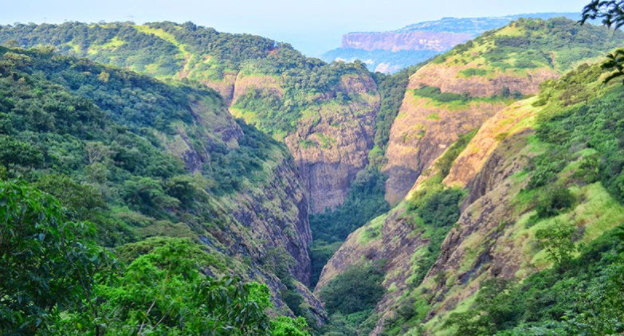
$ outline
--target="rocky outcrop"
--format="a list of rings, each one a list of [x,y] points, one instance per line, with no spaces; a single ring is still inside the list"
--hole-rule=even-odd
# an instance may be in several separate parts
[[[305,284],[309,284],[311,268],[308,246],[313,241],[308,222],[308,203],[304,186],[301,182],[297,167],[291,159],[286,157],[274,163],[269,171],[268,178],[259,185],[244,191],[234,196],[236,206],[232,209],[234,218],[249,229],[250,235],[254,241],[262,241],[265,247],[284,247],[295,260],[296,264],[291,268],[291,272],[297,280]],[[264,251],[260,251],[258,258],[264,257]]]
[[[344,75],[335,91],[323,93],[309,110],[303,111],[303,118],[299,121],[295,131],[285,136],[284,141],[295,159],[308,192],[307,197],[310,204],[310,212],[315,213],[334,208],[343,203],[351,184],[357,173],[368,165],[368,153],[373,147],[375,119],[380,105],[380,100],[375,82],[369,74],[362,73],[358,75]],[[229,95],[229,104],[233,105],[242,96],[253,90],[281,99],[283,92],[279,78],[265,75],[244,75],[240,72],[233,81],[227,81],[230,77],[218,82],[205,82],[206,85],[217,88],[224,94]],[[249,123],[254,123],[254,119],[232,108],[232,113],[238,117],[246,118]],[[352,98],[342,103],[336,103],[335,99],[338,94]]]
[[[527,138],[532,132],[522,125],[524,120],[513,119],[519,112],[513,106],[497,115],[492,119],[505,120],[511,125],[510,129],[518,130],[504,140],[491,141],[483,149],[487,155],[484,163],[478,173],[467,179],[467,187],[471,192],[464,202],[458,228],[452,229],[442,246],[442,253],[420,286],[436,305],[430,317],[444,310],[453,308],[456,303],[474,293],[478,288],[478,282],[472,281],[484,272],[494,272],[498,276],[512,277],[522,263],[522,258],[505,249],[503,254],[493,251],[497,240],[491,231],[500,227],[501,222],[513,222],[517,216],[509,202],[527,181],[514,182],[512,175],[524,169],[530,156],[524,149],[527,144]],[[374,261],[384,261],[385,287],[392,288],[377,305],[380,320],[373,334],[377,335],[383,331],[384,321],[396,314],[398,301],[415,288],[409,284],[410,276],[414,274],[414,265],[422,255],[419,251],[427,248],[430,239],[420,230],[414,228],[413,219],[405,216],[405,207],[401,204],[389,213],[373,221],[350,235],[345,243],[330,260],[324,269],[316,289],[317,292],[335,276],[348,267],[360,263],[362,256]],[[421,176],[411,189],[412,193],[418,190],[422,182],[436,174],[436,170],[432,169]],[[468,148],[475,142],[484,143],[484,138],[489,137],[496,140],[498,133],[482,131],[480,139],[475,136]],[[457,283],[465,285],[462,290],[447,297],[449,287]],[[376,229],[380,232],[379,238],[370,240],[363,239]],[[467,237],[471,237],[467,245],[461,246]],[[475,239],[479,240],[480,244],[474,244]],[[444,302],[440,307],[436,302]]]
[[[392,127],[387,155],[388,161],[383,169],[389,176],[386,186],[386,200],[394,205],[404,198],[422,172],[429,167],[436,158],[443,153],[448,146],[458,139],[459,135],[467,133],[480,127],[484,122],[498,111],[506,107],[510,100],[500,99],[470,99],[460,104],[442,103],[426,98],[415,96],[412,90],[427,87],[439,88],[442,93],[446,92],[467,95],[473,98],[485,98],[496,97],[505,92],[518,92],[524,95],[535,94],[544,80],[556,78],[558,73],[549,69],[538,69],[527,72],[521,75],[495,70],[491,75],[465,77],[460,73],[468,66],[455,66],[448,64],[436,64],[432,63],[422,68],[412,76],[399,114]]]
[[[479,287],[479,282],[486,278],[495,277],[512,278],[525,262],[521,244],[510,246],[507,240],[506,226],[516,222],[520,216],[513,206],[513,198],[526,184],[527,180],[514,180],[513,175],[523,170],[528,163],[531,153],[526,150],[529,136],[533,130],[526,130],[504,140],[492,153],[482,169],[469,184],[471,194],[465,199],[464,208],[456,226],[449,233],[441,247],[442,252],[423,282],[422,287],[431,289],[432,301],[438,303],[435,309],[431,311],[430,316],[455,308],[457,303],[473,294]],[[453,285],[458,289],[450,295],[449,289]]]
[[[225,255],[232,260],[248,260],[246,265],[229,264],[230,270],[247,279],[259,281],[268,285],[272,293],[275,307],[282,311],[288,311],[288,307],[281,301],[281,292],[285,287],[279,279],[263,266],[267,257],[275,251],[285,251],[296,261],[290,268],[290,272],[298,284],[297,289],[311,307],[315,307],[313,312],[319,323],[327,319],[318,299],[305,287],[310,283],[311,263],[308,251],[312,238],[308,222],[309,210],[306,188],[297,166],[287,151],[267,137],[266,141],[276,148],[263,164],[263,179],[246,184],[242,190],[215,198],[213,203],[214,209],[205,209],[214,213],[215,220],[220,224],[208,226],[200,239],[212,253]],[[211,164],[211,149],[221,143],[233,150],[239,147],[239,143],[246,135],[227,110],[216,93],[213,97],[195,97],[189,109],[193,117],[193,122],[178,125],[174,135],[158,134],[168,151],[184,161],[189,171],[201,173],[203,166]],[[202,226],[193,228],[202,231]]]
[[[499,95],[505,91],[509,93],[519,93],[522,95],[532,95],[537,93],[539,89],[539,85],[546,80],[559,78],[559,74],[551,68],[541,68],[528,70],[522,73],[517,73],[513,71],[503,71],[498,69],[490,70],[487,76],[466,76],[461,73],[471,68],[471,65],[465,65],[459,66],[446,63],[442,66],[438,66],[431,64],[422,68],[411,77],[409,88],[419,88],[425,86],[440,88],[441,92],[447,92],[464,94],[468,94],[472,97],[490,97]]]
[[[472,102],[457,110],[434,104],[429,99],[416,97],[408,90],[398,116],[391,130],[389,145],[386,155],[388,161],[383,169],[389,176],[386,185],[386,200],[392,204],[396,204],[405,197],[423,171],[430,167],[433,162],[454,142],[458,139],[459,135],[467,133],[477,128],[498,110],[506,106],[505,102]]]

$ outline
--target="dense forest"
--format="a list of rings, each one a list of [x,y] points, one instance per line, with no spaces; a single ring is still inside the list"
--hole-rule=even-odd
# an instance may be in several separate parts
[[[223,113],[223,103],[214,91],[180,84],[173,86],[126,71],[105,67],[88,61],[56,55],[49,49],[2,49],[0,68],[1,163],[2,237],[12,237],[1,241],[2,259],[2,330],[28,334],[37,333],[185,333],[246,334],[250,333],[307,334],[307,321],[267,315],[272,304],[268,287],[249,278],[245,271],[252,265],[222,252],[226,242],[212,237],[232,229],[233,224],[219,199],[261,179],[264,163],[277,155],[288,156],[282,146],[242,122],[236,123]],[[212,117],[231,122],[238,143],[235,148],[228,148],[229,134],[221,135],[201,125],[191,109],[193,104],[201,104]],[[192,139],[198,162],[188,162],[167,152],[166,139],[181,131]],[[219,244],[208,251],[204,243]],[[189,174],[190,167],[201,174]]]
[[[97,62],[126,68],[162,79],[178,79],[197,82],[224,82],[228,76],[267,76],[277,79],[282,89],[280,94],[259,88],[246,93],[236,101],[234,107],[249,121],[266,133],[282,137],[295,129],[303,111],[312,106],[339,101],[353,99],[352,95],[339,89],[342,76],[346,74],[369,74],[361,62],[328,64],[318,59],[306,57],[288,45],[254,35],[221,33],[211,28],[200,27],[191,23],[177,24],[170,22],[149,23],[144,25],[135,25],[131,23],[118,23],[89,25],[75,21],[58,25],[20,25],[0,27],[0,43],[12,42],[25,47],[52,45],[65,54],[90,58]]]

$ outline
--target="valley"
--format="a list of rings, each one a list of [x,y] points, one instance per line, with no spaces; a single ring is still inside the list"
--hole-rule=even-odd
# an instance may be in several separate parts
[[[624,33],[550,14],[481,19],[449,19],[410,26],[396,32],[349,34],[343,39],[343,49],[418,53],[422,60],[390,65],[389,71],[370,72],[367,62],[327,62],[305,56],[289,45],[256,35],[224,33],[188,22],[21,24],[0,26],[0,188],[2,273],[11,275],[0,281],[0,330],[28,334],[386,335],[529,335],[617,334],[622,332],[622,246],[624,150],[621,111],[624,89],[617,79],[622,70],[604,59],[624,43]],[[22,267],[24,255],[37,260],[32,267]]]

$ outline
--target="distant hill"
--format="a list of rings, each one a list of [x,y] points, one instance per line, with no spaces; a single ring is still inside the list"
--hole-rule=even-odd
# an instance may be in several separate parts
[[[339,60],[350,62],[358,59],[365,63],[371,71],[376,71],[386,73],[393,73],[410,66],[423,62],[436,55],[444,52],[481,34],[486,31],[502,27],[519,18],[528,18],[547,19],[557,17],[565,17],[576,20],[581,18],[579,13],[535,13],[531,14],[522,14],[499,17],[467,18],[443,18],[439,20],[423,22],[412,24],[397,30],[385,32],[355,32],[344,35],[341,47],[327,52],[322,55],[322,59],[329,62]]]

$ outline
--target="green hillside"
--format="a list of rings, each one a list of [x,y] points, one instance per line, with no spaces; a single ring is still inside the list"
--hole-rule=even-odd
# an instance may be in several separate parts
[[[152,78],[70,57],[61,56],[48,49],[12,49],[0,47],[0,156],[2,235],[14,237],[0,242],[3,258],[3,287],[21,289],[2,294],[1,329],[20,332],[63,333],[120,333],[150,330],[159,333],[189,333],[207,328],[220,334],[228,330],[238,333],[284,328],[296,321],[283,318],[272,321],[265,310],[270,306],[280,315],[295,309],[300,314],[309,314],[291,302],[303,302],[298,286],[293,246],[304,243],[298,238],[285,238],[276,245],[254,239],[248,227],[254,225],[253,218],[245,221],[235,213],[245,209],[238,192],[255,195],[265,188],[263,183],[270,183],[276,165],[283,171],[295,170],[286,148],[243,122],[231,119],[221,98],[212,90],[181,84],[167,85]],[[281,213],[282,223],[267,217],[267,230],[276,225],[296,233],[302,224]],[[25,253],[41,259],[41,264],[22,271],[10,269]],[[56,272],[69,272],[66,295],[54,289],[65,281]],[[262,204],[255,204],[257,211],[264,212],[271,199],[265,196]],[[39,301],[43,291],[51,291],[47,302]],[[242,306],[228,306],[231,300],[239,300]],[[39,224],[30,227],[30,218],[38,218]],[[242,314],[250,315],[246,321],[235,318]],[[186,302],[192,292],[201,296]],[[234,279],[217,280],[226,274]],[[289,192],[302,188],[294,184]],[[272,265],[279,256],[280,266]],[[97,308],[86,309],[97,301]],[[113,254],[99,247],[107,247]]]
[[[350,74],[356,75],[369,73],[362,64],[327,64],[318,59],[307,58],[287,44],[280,43],[254,35],[220,33],[211,28],[200,27],[190,23],[180,24],[161,22],[136,25],[130,23],[88,24],[71,22],[60,25],[21,25],[0,27],[0,44],[15,41],[21,46],[28,47],[53,45],[63,54],[90,58],[97,62],[126,68],[162,79],[186,79],[201,82],[228,85],[238,76],[257,77],[261,84],[266,80],[275,81],[276,90],[267,90],[261,85],[253,87],[233,104],[240,115],[263,131],[280,138],[295,130],[303,112],[311,106],[358,98],[340,88],[342,76]]]

